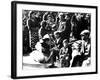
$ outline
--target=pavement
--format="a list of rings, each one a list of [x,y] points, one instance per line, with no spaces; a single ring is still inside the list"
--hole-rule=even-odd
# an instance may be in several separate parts
[[[23,69],[36,69],[36,68],[59,68],[60,67],[60,62],[58,61],[55,63],[55,66],[50,66],[51,64],[50,63],[45,63],[43,64],[43,63],[39,63],[39,62],[34,60],[33,57],[29,55],[28,56],[23,56]],[[50,67],[49,66],[50,66]]]

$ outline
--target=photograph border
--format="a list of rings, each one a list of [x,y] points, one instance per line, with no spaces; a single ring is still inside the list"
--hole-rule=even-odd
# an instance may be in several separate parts
[[[98,72],[98,44],[97,46],[98,43],[98,39],[97,41],[98,37],[98,24],[97,26],[98,22],[98,7],[96,6],[80,5],[66,4],[51,3],[47,3],[37,2],[31,2],[17,1],[12,1],[11,4],[11,78],[15,79],[26,78],[33,78],[46,77],[61,76],[65,76],[70,75],[70,76],[74,75],[78,75],[93,74],[97,74]],[[72,7],[87,8],[91,8],[96,9],[96,21],[95,19],[96,23],[96,71],[95,72],[91,72],[77,73],[63,74],[58,74],[44,75],[30,76],[25,76],[17,77],[17,4],[26,4],[39,5],[43,5],[47,6],[45,5],[54,6],[59,6],[68,7]]]

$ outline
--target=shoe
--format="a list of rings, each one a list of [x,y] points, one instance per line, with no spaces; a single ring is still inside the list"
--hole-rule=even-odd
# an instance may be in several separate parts
[[[53,64],[52,63],[49,67],[48,65],[48,68],[56,68],[58,67]]]

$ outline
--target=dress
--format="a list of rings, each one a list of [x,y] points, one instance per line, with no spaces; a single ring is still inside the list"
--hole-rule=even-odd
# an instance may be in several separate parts
[[[33,50],[34,49],[37,42],[39,41],[38,32],[40,25],[37,19],[29,19],[28,22],[28,24],[30,32],[30,46]]]

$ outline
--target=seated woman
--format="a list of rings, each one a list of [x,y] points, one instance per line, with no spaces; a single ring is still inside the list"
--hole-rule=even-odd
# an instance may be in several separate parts
[[[44,63],[48,60],[46,60],[50,54],[50,49],[49,42],[49,38],[46,38],[42,39],[38,42],[37,43],[35,47],[37,49],[33,51],[33,52],[29,55],[33,57],[34,61],[41,63]]]
[[[66,39],[64,40],[63,41],[63,46],[60,50],[59,54],[60,58],[60,63],[61,67],[69,67],[70,65],[71,56],[72,50],[70,46],[68,44],[68,40]]]

